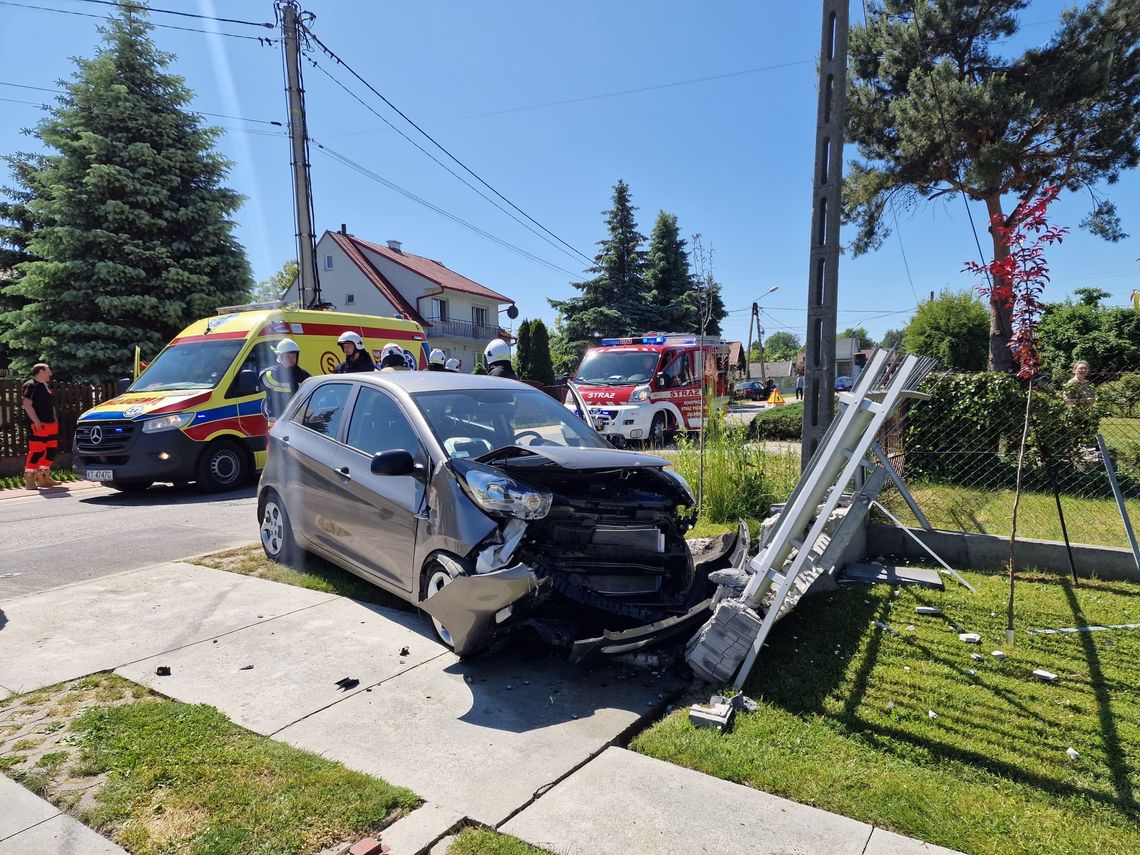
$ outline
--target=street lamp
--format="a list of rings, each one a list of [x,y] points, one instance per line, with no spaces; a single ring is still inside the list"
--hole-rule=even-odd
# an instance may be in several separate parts
[[[765,297],[779,289],[780,285],[774,285],[753,301],[751,308],[748,344],[746,355],[746,370],[747,378],[751,379],[751,350],[753,323],[755,322],[760,346],[761,368],[761,379],[765,379],[763,340],[763,330],[760,324],[759,313],[759,302]]]

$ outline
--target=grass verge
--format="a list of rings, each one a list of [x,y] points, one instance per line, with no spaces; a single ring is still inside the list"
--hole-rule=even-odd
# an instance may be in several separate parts
[[[24,489],[24,477],[22,473],[17,475],[0,476],[0,489]],[[62,469],[52,469],[51,476],[54,480],[64,482],[70,482],[80,480],[74,469],[68,468]],[[32,491],[28,491],[30,495]]]
[[[850,585],[835,594],[805,601],[776,627],[744,691],[761,701],[760,712],[739,715],[729,734],[693,728],[681,710],[640,735],[631,746],[640,752],[961,851],[973,853],[1071,853],[1140,851],[1140,691],[1140,630],[1029,636],[1023,629],[1140,622],[1140,585],[1084,581],[1078,588],[1057,577],[1022,578],[1016,590],[1018,642],[1004,649],[1005,578],[999,574],[964,573],[977,590],[975,595],[949,581],[945,592]],[[981,647],[959,642],[955,623],[982,636]],[[945,617],[920,617],[913,610],[918,605],[941,606]],[[1043,683],[1031,674],[1039,667],[1060,675],[1057,684]],[[875,619],[896,629],[897,637],[874,627]],[[989,653],[1002,647],[1009,658],[997,661]],[[1069,747],[1081,756],[1069,760]]]
[[[195,563],[212,568],[338,595],[387,607],[410,610],[409,604],[378,587],[316,556],[306,553],[295,566],[271,562],[265,556],[261,546],[248,546],[223,551],[195,559]]]
[[[348,844],[385,826],[419,801],[411,792],[238,727],[212,707],[165,700],[128,681],[105,673],[0,701],[0,765],[8,775],[112,839],[135,855],[157,855],[179,851],[199,855],[307,855],[337,844]]]
[[[537,848],[517,838],[494,831],[480,828],[466,828],[461,831],[447,849],[447,855],[549,855],[548,851]]]
[[[907,486],[934,527],[973,533],[1009,535],[1015,491],[972,488],[955,485],[916,484]],[[1061,501],[1071,542],[1127,548],[1128,543],[1115,501],[1110,498],[1083,498],[1063,495]],[[1051,493],[1022,492],[1018,516],[1018,536],[1027,538],[1062,541],[1062,534],[1054,497]],[[906,524],[918,525],[896,490],[883,493],[884,504]],[[1125,499],[1132,520],[1140,520],[1140,499]]]

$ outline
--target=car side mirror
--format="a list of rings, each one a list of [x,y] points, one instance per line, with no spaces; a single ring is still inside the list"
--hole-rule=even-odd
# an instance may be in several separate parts
[[[656,375],[656,380],[659,388],[663,389],[668,388],[669,384],[669,378],[665,373],[661,372]]]
[[[257,373],[251,369],[244,369],[239,372],[235,386],[238,397],[251,395],[257,392]]]
[[[116,384],[116,395],[121,395],[125,393],[131,385],[132,381],[130,378],[120,378]]]
[[[402,476],[415,474],[416,466],[413,455],[408,451],[401,449],[394,449],[386,451],[379,452],[373,456],[370,467],[372,474],[390,476]]]

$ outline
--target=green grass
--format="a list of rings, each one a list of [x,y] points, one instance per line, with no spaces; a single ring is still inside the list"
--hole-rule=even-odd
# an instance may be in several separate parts
[[[447,849],[447,855],[549,855],[546,850],[536,848],[514,837],[490,830],[479,828],[466,828],[459,833]]]
[[[1013,490],[990,490],[953,485],[925,484],[908,484],[910,491],[934,527],[973,533],[1008,535],[1010,531],[1014,494]],[[1127,548],[1128,543],[1115,501],[1111,499],[1081,498],[1062,495],[1062,505],[1071,542]],[[1051,493],[1022,492],[1018,515],[1018,537],[1062,541],[1062,533],[1054,498]],[[884,504],[906,524],[918,525],[897,491],[891,490],[883,495]],[[1140,499],[1127,499],[1125,504],[1133,521],[1140,521]]]
[[[1007,580],[999,574],[964,573],[978,591],[975,595],[948,580],[946,592],[904,588],[896,598],[888,586],[845,586],[839,593],[804,602],[777,626],[744,690],[762,703],[759,713],[738,715],[730,733],[693,728],[680,710],[637,737],[632,747],[640,752],[972,854],[1140,852],[1140,630],[1029,637],[1023,629],[1140,622],[1140,585],[1083,581],[1079,588],[1052,576],[1017,584],[1017,642],[1006,648],[1003,634]],[[983,635],[981,647],[959,642],[953,623]],[[913,612],[916,605],[940,605],[946,617],[920,617]],[[1060,675],[1058,684],[1045,684],[1030,675],[1038,667]],[[874,619],[895,627],[897,638],[872,626]],[[989,651],[1002,648],[1010,657],[994,661]],[[1074,762],[1065,753],[1070,746],[1081,754]]]
[[[1107,446],[1111,448],[1119,448],[1130,443],[1140,444],[1140,419],[1134,418],[1112,417],[1105,417],[1099,421],[1098,431],[1103,437]]]
[[[24,474],[15,475],[0,476],[0,489],[24,489]],[[65,482],[77,481],[79,478],[75,471],[69,468],[63,469],[53,469],[50,476],[55,480]]]
[[[248,546],[223,551],[195,559],[195,564],[342,596],[383,606],[407,610],[411,607],[404,601],[365,580],[346,571],[316,556],[305,553],[296,566],[270,562],[260,546]]]

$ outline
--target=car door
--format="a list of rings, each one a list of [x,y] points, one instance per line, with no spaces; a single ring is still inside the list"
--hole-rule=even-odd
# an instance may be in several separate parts
[[[287,458],[284,477],[287,509],[295,531],[299,528],[303,537],[334,552],[339,552],[338,534],[344,503],[343,474],[338,471],[344,464],[339,462],[343,448],[340,441],[354,384],[350,382],[330,382],[319,385],[298,410],[287,431],[277,431]]]
[[[348,475],[345,527],[349,532],[345,540],[352,559],[365,570],[404,591],[412,591],[416,570],[414,563],[417,529],[426,507],[426,477],[428,458],[417,432],[394,397],[380,389],[363,384],[356,398],[348,426],[342,460]],[[395,449],[407,450],[422,467],[417,475],[376,475],[371,472],[371,460],[376,453]]]

